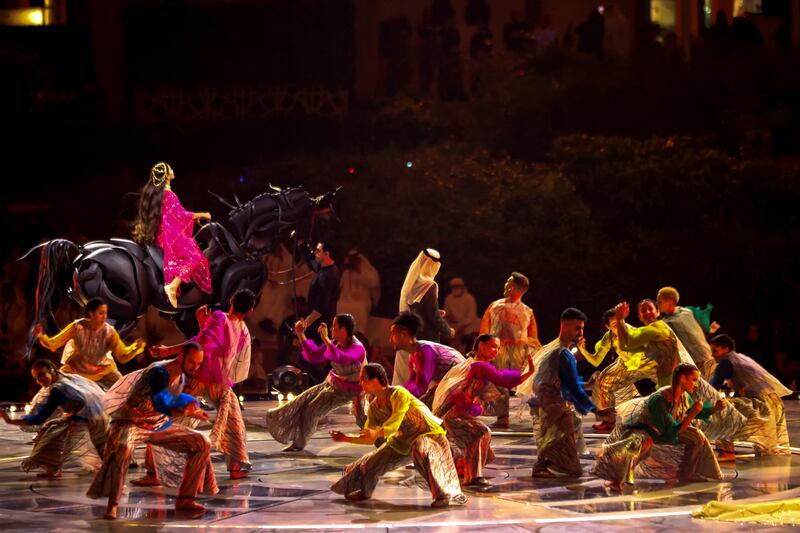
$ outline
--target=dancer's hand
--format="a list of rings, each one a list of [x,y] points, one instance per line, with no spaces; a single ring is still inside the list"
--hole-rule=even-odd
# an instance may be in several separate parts
[[[210,221],[211,219],[211,214],[207,212],[198,212],[193,215],[194,220],[206,220]]]
[[[627,302],[621,302],[615,306],[615,317],[618,321],[623,320],[629,315],[630,309],[630,304]]]
[[[329,433],[333,441],[340,442],[347,442],[349,441],[349,437],[345,434],[340,431],[336,430],[331,430]]]
[[[714,412],[718,412],[726,408],[728,404],[728,401],[724,398],[720,398],[716,403],[714,407]]]
[[[33,331],[33,335],[38,341],[44,332],[44,328],[42,324],[38,324],[34,327]]]
[[[208,413],[201,408],[199,404],[193,403],[186,407],[184,414],[189,417],[197,419],[205,422],[209,421],[209,417]]]
[[[718,330],[719,330],[721,326],[718,322],[714,321],[710,324],[709,331],[709,333],[714,334]]]
[[[156,346],[151,346],[148,351],[151,356],[155,359],[161,359],[163,356],[163,351],[166,347],[162,345],[154,345]]]
[[[304,333],[306,328],[306,324],[304,319],[300,319],[295,323],[294,327],[294,331],[296,335],[296,336],[301,337]]]
[[[698,402],[693,403],[689,411],[689,413],[695,416],[701,412],[703,408],[703,403],[698,401]]]
[[[328,332],[328,326],[324,323],[325,322],[321,323],[317,330],[319,334],[321,339],[326,345],[330,344],[330,340]]]

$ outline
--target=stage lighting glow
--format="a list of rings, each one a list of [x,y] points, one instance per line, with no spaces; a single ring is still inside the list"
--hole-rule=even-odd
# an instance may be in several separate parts
[[[288,401],[292,401],[295,397],[293,393],[289,392],[291,393],[288,393],[287,398]]]
[[[17,407],[15,405],[13,405],[9,407],[9,412],[13,413],[17,411]]]
[[[284,395],[282,393],[278,393],[277,396],[278,401],[281,402],[284,400]]]
[[[244,396],[243,395],[239,395],[241,396],[238,396],[239,401],[243,403],[245,400]]]
[[[24,412],[27,414],[29,414],[31,412],[32,408],[33,407],[29,404],[26,404],[24,408]]]
[[[412,168],[413,166],[413,162],[409,160],[409,161],[406,162],[406,167],[408,168]]]

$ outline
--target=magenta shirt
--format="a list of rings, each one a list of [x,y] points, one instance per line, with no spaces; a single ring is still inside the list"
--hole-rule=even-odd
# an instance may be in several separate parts
[[[334,343],[328,348],[324,343],[318,347],[313,341],[308,339],[301,343],[302,354],[304,359],[310,363],[318,364],[327,361],[331,361],[332,369],[328,376],[331,384],[345,390],[358,393],[361,389],[358,379],[360,369],[366,358],[366,352],[362,343],[353,337],[351,345],[343,349]]]

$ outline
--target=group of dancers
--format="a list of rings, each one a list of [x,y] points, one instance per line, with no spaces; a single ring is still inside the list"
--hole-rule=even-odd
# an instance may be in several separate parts
[[[351,314],[337,314],[328,325],[318,317],[300,318],[294,326],[305,361],[331,366],[325,381],[266,413],[266,429],[291,452],[303,451],[325,414],[352,403],[359,434],[329,431],[333,441],[375,445],[375,449],[348,466],[330,489],[353,502],[370,498],[383,474],[411,463],[431,492],[434,508],[465,504],[464,487],[479,488],[490,484],[484,468],[494,457],[491,446],[492,431],[479,416],[496,415],[495,428],[508,428],[511,389],[530,406],[537,452],[531,476],[576,478],[584,474],[580,459],[585,451],[580,416],[592,412],[600,422],[594,427],[609,433],[590,471],[618,491],[632,487],[636,477],[689,480],[721,480],[720,460],[734,460],[733,441],[750,441],[757,455],[789,454],[786,420],[781,397],[792,393],[755,361],[738,352],[730,335],[713,335],[708,311],[678,306],[679,292],[669,286],[635,306],[642,327],[629,326],[630,304],[622,302],[602,315],[606,332],[592,353],[586,346],[583,330],[588,317],[578,309],[568,308],[561,313],[558,338],[542,347],[532,309],[520,301],[531,285],[524,275],[512,272],[504,284],[503,296],[488,307],[471,352],[465,355],[441,342],[449,330],[438,309],[436,277],[442,259],[437,251],[426,248],[412,264],[401,293],[400,312],[392,322],[388,337],[397,354],[392,380],[382,365],[368,362],[365,347],[355,336],[358,325]],[[149,347],[155,362],[123,377],[116,366],[146,351],[142,339],[126,345],[106,319],[108,306],[99,298],[87,301],[84,316],[51,337],[38,326],[33,330],[39,343],[52,352],[63,348],[60,367],[45,358],[33,362],[31,373],[41,388],[25,418],[13,419],[2,409],[0,415],[10,424],[39,427],[31,455],[22,462],[23,470],[41,469],[40,477],[56,478],[66,460],[93,447],[102,460],[87,495],[109,498],[105,518],[114,520],[135,448],[144,443],[146,474],[132,483],[140,486],[179,485],[176,509],[193,513],[204,511],[196,495],[218,491],[210,454],[213,448],[224,454],[231,480],[246,478],[251,469],[244,420],[233,386],[247,378],[250,365],[250,335],[244,320],[256,305],[256,295],[245,289],[232,296],[227,312],[200,307],[197,316],[200,333],[180,345]],[[142,243],[157,243],[165,249],[165,292],[174,305],[183,281],[210,290],[208,265],[192,237],[192,222],[209,216],[185,211],[169,187],[175,173],[163,162],[153,168],[143,194],[135,237]],[[598,366],[611,350],[619,357],[593,378],[590,398],[577,371],[578,357]],[[199,399],[217,409],[209,438],[194,428],[210,419]],[[644,378],[653,381],[659,389],[641,398],[634,384]],[[736,396],[726,400],[723,389],[734,391]]]

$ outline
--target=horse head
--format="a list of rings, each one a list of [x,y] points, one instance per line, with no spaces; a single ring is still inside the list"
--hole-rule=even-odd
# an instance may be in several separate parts
[[[305,240],[311,237],[315,227],[322,223],[326,223],[334,217],[333,202],[339,188],[314,198],[302,187],[290,188],[282,190],[270,185],[270,191],[260,194],[244,204],[237,202],[236,206],[225,203],[231,207],[226,226],[231,230],[240,244],[248,253],[258,256],[268,254],[278,246],[280,242],[292,237],[292,231]]]

